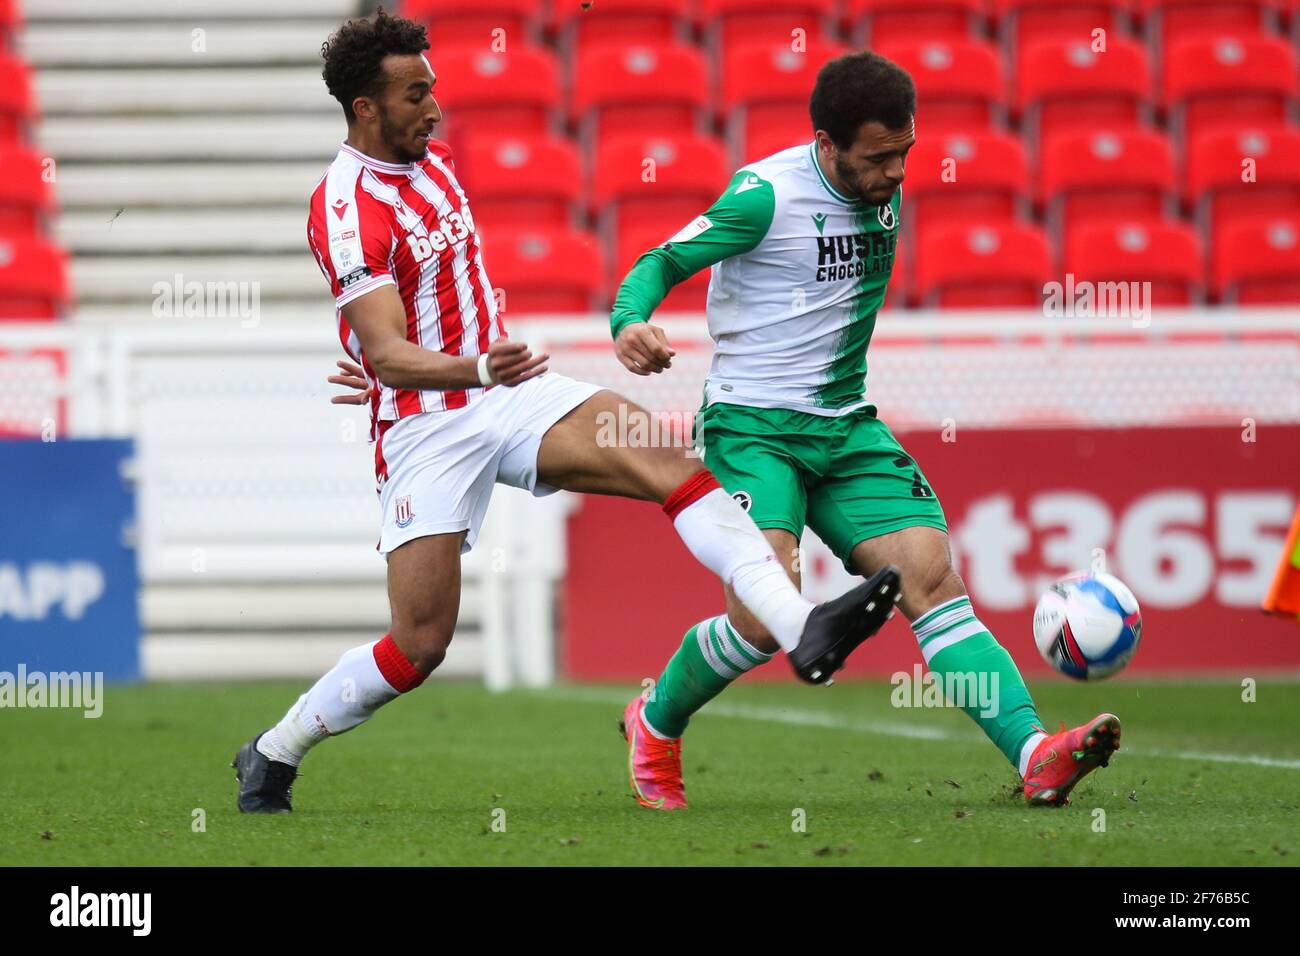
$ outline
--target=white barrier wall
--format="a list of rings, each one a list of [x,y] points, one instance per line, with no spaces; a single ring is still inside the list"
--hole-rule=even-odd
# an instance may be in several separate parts
[[[38,326],[0,327],[0,429],[30,433],[131,436],[137,441],[138,527],[146,674],[156,677],[309,676],[330,665],[342,649],[383,634],[388,625],[383,561],[375,551],[378,511],[365,411],[328,403],[336,389],[325,382],[341,352],[327,322],[296,326],[179,330],[143,326],[106,332]],[[1300,422],[1300,312],[1262,311],[1161,313],[1152,328],[1135,328],[1125,320],[1045,320],[1041,315],[909,314],[882,318],[869,355],[869,397],[898,429],[1075,423],[1112,425],[1243,421]],[[555,585],[564,573],[564,521],[573,499],[563,494],[539,501],[513,489],[499,488],[479,545],[465,560],[461,626],[448,659],[448,674],[482,674],[491,686],[543,685],[554,677]],[[552,352],[552,369],[615,388],[648,408],[689,413],[697,407],[711,351],[701,318],[664,322],[679,354],[668,374],[632,377],[614,359],[603,318],[509,321],[511,335]]]

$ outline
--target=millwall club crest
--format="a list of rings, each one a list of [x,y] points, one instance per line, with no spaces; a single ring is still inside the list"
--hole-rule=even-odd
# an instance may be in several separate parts
[[[879,224],[886,230],[893,230],[897,224],[895,215],[891,204],[887,203],[880,206],[877,213]]]
[[[396,525],[400,528],[406,528],[413,522],[413,514],[411,496],[407,495],[398,498],[395,505]]]

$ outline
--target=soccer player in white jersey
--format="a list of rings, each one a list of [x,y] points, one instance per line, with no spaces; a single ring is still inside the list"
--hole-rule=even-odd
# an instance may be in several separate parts
[[[347,116],[347,139],[312,195],[306,239],[335,295],[339,341],[367,378],[382,526],[378,550],[386,557],[392,630],[377,641],[354,648],[292,705],[279,723],[250,740],[235,756],[239,808],[246,812],[288,812],[298,766],[310,747],[365,722],[380,706],[419,685],[443,660],[457,621],[460,592],[460,555],[473,547],[496,481],[546,494],[559,488],[659,502],[693,555],[722,578],[787,651],[801,679],[825,684],[851,650],[881,627],[897,599],[897,570],[890,567],[841,599],[815,607],[799,594],[762,533],[701,464],[670,449],[601,447],[596,440],[601,417],[631,403],[606,390],[547,372],[547,358],[505,338],[472,214],[447,146],[430,137],[442,116],[434,97],[435,74],[422,52],[430,47],[422,25],[381,13],[372,19],[349,21],[325,44],[323,78]]]
[[[1019,772],[1028,801],[1060,805],[1080,778],[1107,761],[1119,742],[1119,720],[1106,713],[1079,727],[1048,735],[1012,658],[978,619],[951,560],[944,514],[924,474],[865,400],[866,353],[895,260],[905,159],[915,139],[916,90],[906,70],[866,51],[838,57],[821,68],[809,103],[813,140],[740,168],[716,203],[666,242],[638,258],[619,290],[611,318],[616,354],[628,370],[641,376],[666,370],[672,355],[664,332],[648,320],[673,286],[704,268],[712,269],[706,304],[709,333],[716,343],[696,436],[706,464],[766,534],[797,583],[797,546],[806,525],[822,538],[851,572],[869,577],[888,564],[902,569],[902,601],[927,665],[938,676],[996,689],[996,701],[968,702],[963,708]],[[641,805],[664,810],[687,806],[681,772],[681,738],[690,717],[734,680],[771,657],[779,645],[727,588],[725,613],[691,627],[645,703],[638,696],[626,708],[631,784]]]

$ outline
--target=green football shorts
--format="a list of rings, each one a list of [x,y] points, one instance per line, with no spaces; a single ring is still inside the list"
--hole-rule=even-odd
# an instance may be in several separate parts
[[[700,409],[696,436],[705,463],[726,490],[746,509],[759,528],[782,528],[801,538],[804,526],[810,527],[848,568],[853,547],[864,540],[908,527],[925,526],[947,531],[943,511],[925,476],[869,405],[836,418],[797,411],[715,403]]]

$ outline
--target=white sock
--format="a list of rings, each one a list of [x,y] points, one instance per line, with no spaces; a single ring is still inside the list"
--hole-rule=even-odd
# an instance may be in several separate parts
[[[342,655],[338,663],[297,700],[277,725],[261,737],[257,745],[258,751],[270,759],[297,767],[311,748],[327,737],[340,734],[366,721],[384,704],[399,696],[399,692],[385,679],[376,662],[374,650],[379,641],[375,641],[349,650]]]
[[[1024,779],[1029,767],[1029,762],[1035,750],[1041,741],[1045,739],[1046,735],[1042,733],[1035,733],[1025,743],[1020,754],[1018,767],[1021,778]]]
[[[798,646],[806,621],[814,606],[800,594],[765,537],[742,508],[724,490],[715,487],[675,513],[674,526],[688,548],[699,561],[732,586],[741,602],[767,629],[787,653]]]

